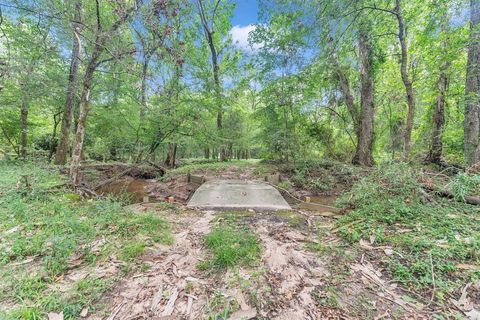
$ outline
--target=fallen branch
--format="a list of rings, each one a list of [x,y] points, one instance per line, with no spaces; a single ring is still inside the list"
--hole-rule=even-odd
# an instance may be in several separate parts
[[[160,171],[164,174],[167,172],[167,168],[164,167],[154,163],[155,162],[153,162],[149,160],[146,161],[150,164],[150,165],[154,167]]]
[[[133,170],[137,166],[131,166],[126,169],[113,177],[106,180],[94,187],[94,190],[98,190],[99,188],[112,182],[120,178],[128,173]]]
[[[460,201],[450,192],[445,190],[441,190],[435,189],[425,185],[421,185],[423,189],[429,192],[432,192],[439,196]],[[463,202],[473,205],[480,205],[480,197],[466,196],[464,197],[463,198]]]

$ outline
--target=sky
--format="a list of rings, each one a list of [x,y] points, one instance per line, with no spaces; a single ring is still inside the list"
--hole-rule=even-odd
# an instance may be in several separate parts
[[[230,33],[231,33],[234,43],[236,43],[238,47],[247,51],[253,50],[248,46],[248,34],[255,29],[255,24],[257,23],[258,7],[258,0],[236,0],[236,6],[234,16],[232,22],[233,27]]]

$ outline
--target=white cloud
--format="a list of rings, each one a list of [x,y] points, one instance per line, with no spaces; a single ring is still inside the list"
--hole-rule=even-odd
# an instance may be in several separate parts
[[[261,46],[259,44],[255,44],[251,47],[248,41],[249,34],[256,29],[255,25],[250,24],[246,26],[234,25],[230,31],[234,44],[243,50],[248,51],[252,51],[260,48]]]

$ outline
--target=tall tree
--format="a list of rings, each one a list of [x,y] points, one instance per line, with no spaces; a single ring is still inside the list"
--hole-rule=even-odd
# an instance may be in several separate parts
[[[355,164],[370,166],[374,164],[372,153],[374,133],[374,77],[373,54],[371,39],[370,39],[365,26],[361,26],[359,33],[359,47],[360,69],[361,100],[360,105],[360,111],[358,127],[356,153],[352,162]]]
[[[118,13],[118,17],[112,25],[108,28],[104,30],[102,23],[102,15],[99,0],[95,0],[95,10],[96,22],[94,32],[94,42],[90,57],[88,62],[83,80],[79,106],[79,114],[75,139],[70,170],[70,176],[74,186],[78,186],[81,182],[82,178],[80,174],[80,167],[84,145],[85,132],[87,117],[89,112],[90,96],[94,74],[102,61],[100,59],[102,54],[106,48],[106,43],[117,31],[130,18],[136,7],[128,5],[126,9],[119,7],[114,10]]]
[[[216,125],[221,137],[223,117],[222,86],[221,87],[218,56],[218,52],[214,40],[214,33],[215,21],[218,10],[222,0],[216,0],[212,3],[211,8],[206,8],[206,5],[203,0],[197,0],[197,5],[200,18],[206,41],[207,41],[210,51],[213,77],[214,81],[215,101],[217,109]],[[226,160],[226,156],[225,147],[222,142],[220,149],[220,161]],[[208,9],[211,13],[207,12]]]
[[[442,6],[443,13],[442,13],[440,21],[440,37],[442,38],[441,42],[441,54],[438,56],[441,57],[441,62],[439,66],[439,74],[437,82],[437,95],[435,103],[435,107],[432,118],[433,122],[432,137],[430,148],[427,160],[432,163],[441,164],[442,160],[443,143],[442,139],[445,121],[445,112],[446,96],[448,88],[448,81],[449,83],[448,73],[451,63],[448,56],[448,49],[449,45],[448,41],[449,21],[447,13],[448,9]]]
[[[473,165],[480,161],[480,0],[470,0],[470,40],[468,48],[468,55],[465,90],[466,99],[465,103],[464,138],[465,160],[468,165]]]
[[[401,61],[400,70],[403,83],[405,87],[408,107],[406,123],[404,134],[404,151],[403,156],[404,160],[408,160],[410,154],[412,134],[413,129],[416,105],[412,80],[408,72],[408,48],[406,40],[406,29],[401,0],[395,0],[396,5],[394,11],[398,24],[398,38],[401,49]]]
[[[75,6],[75,11],[72,26],[73,42],[67,90],[67,95],[63,113],[61,131],[55,157],[55,164],[59,164],[64,165],[66,162],[69,144],[69,139],[71,127],[77,89],[78,76],[81,57],[82,45],[80,35],[82,28],[82,1],[76,1]]]

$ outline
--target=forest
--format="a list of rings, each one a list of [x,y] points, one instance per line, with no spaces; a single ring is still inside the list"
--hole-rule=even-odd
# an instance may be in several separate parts
[[[0,319],[219,319],[480,319],[480,0],[0,0]],[[205,206],[192,204],[202,196]],[[213,201],[206,197],[214,188]]]

